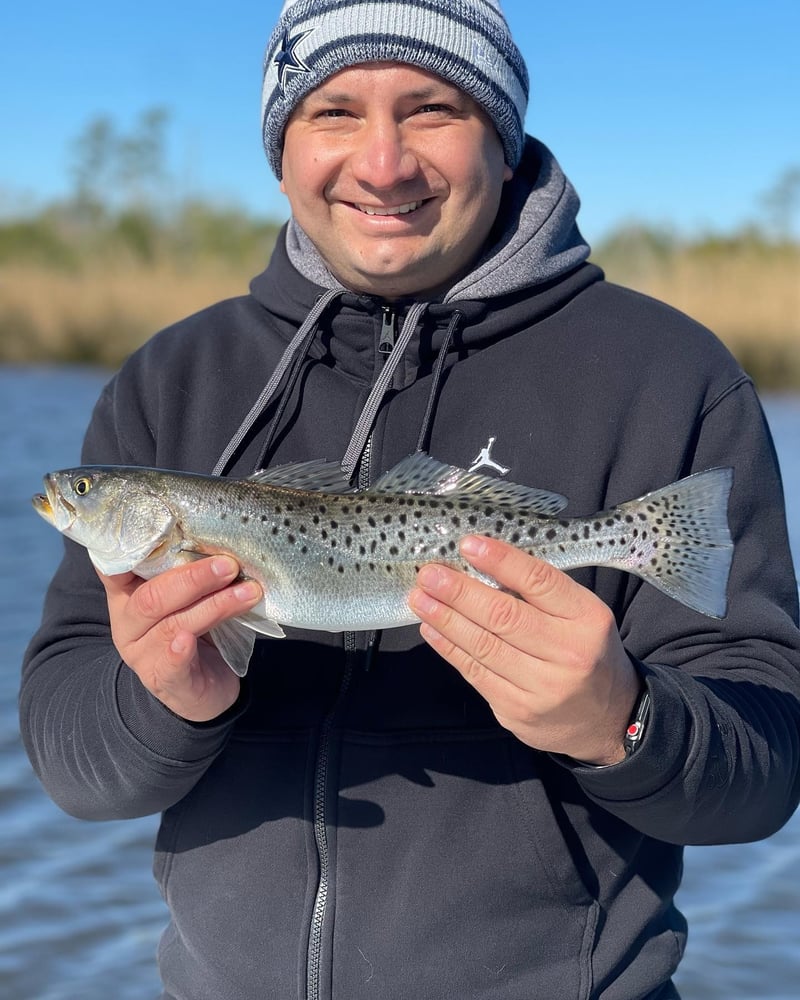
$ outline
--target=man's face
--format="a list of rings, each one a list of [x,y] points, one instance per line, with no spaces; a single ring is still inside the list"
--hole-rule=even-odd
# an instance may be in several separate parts
[[[431,73],[401,63],[374,63],[348,68],[329,78],[297,106],[285,130],[282,191],[287,195],[294,217],[320,251],[333,275],[349,289],[390,299],[434,293],[465,273],[478,255],[497,215],[503,185],[511,176],[496,129],[480,106],[456,87]]]

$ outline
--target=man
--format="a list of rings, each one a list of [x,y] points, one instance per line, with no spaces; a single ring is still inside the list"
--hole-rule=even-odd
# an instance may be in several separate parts
[[[44,620],[27,653],[21,699],[22,729],[31,758],[48,791],[67,811],[94,820],[163,812],[154,868],[172,917],[159,951],[165,998],[343,997],[598,998],[675,998],[671,980],[683,948],[686,926],[672,899],[680,881],[681,845],[749,840],[778,829],[797,805],[800,750],[800,632],[778,470],[752,383],[713,336],[670,308],[604,282],[576,226],[577,198],[548,149],[522,133],[529,84],[524,63],[493,0],[453,3],[300,0],[286,4],[266,50],[263,100],[263,141],[293,212],[266,271],[252,282],[251,295],[224,302],[161,333],[131,358],[103,392],[87,434],[83,459],[243,476],[267,465],[322,457],[338,459],[362,486],[420,447],[443,461],[564,493],[574,514],[595,512],[705,467],[732,466],[735,478],[729,516],[736,547],[724,620],[707,619],[621,573],[586,569],[568,576],[495,540],[465,538],[463,555],[505,591],[440,566],[424,566],[409,601],[423,624],[373,635],[300,632],[260,641],[241,684],[204,635],[219,621],[255,606],[259,588],[238,581],[233,559],[212,557],[144,582],[130,575],[98,579],[84,553],[70,543],[48,594]],[[630,720],[642,739],[624,744]]]

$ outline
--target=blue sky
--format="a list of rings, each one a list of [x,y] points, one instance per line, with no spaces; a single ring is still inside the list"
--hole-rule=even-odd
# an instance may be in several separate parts
[[[733,229],[760,216],[759,199],[789,167],[800,167],[800,4],[795,0],[673,0],[669,3],[575,0],[568,4],[505,0],[504,9],[529,67],[533,86],[527,128],[550,146],[582,196],[581,225],[588,238],[595,241],[619,222],[632,219],[673,226],[682,232]],[[177,194],[201,194],[263,214],[283,219],[288,209],[262,154],[259,127],[260,72],[264,45],[280,7],[280,0],[231,0],[226,4],[204,0],[116,0],[6,3],[0,16],[0,117],[0,212],[6,216],[66,194],[69,190],[69,143],[98,115],[110,115],[122,131],[132,129],[142,111],[158,105],[170,109],[169,158]]]

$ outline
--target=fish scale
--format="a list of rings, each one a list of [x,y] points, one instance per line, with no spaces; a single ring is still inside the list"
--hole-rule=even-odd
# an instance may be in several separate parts
[[[384,629],[417,622],[406,601],[421,565],[439,561],[479,576],[459,555],[459,541],[470,532],[501,539],[564,570],[593,564],[631,572],[696,611],[719,618],[725,614],[727,581],[733,548],[727,522],[727,504],[732,482],[731,469],[711,469],[590,517],[563,517],[564,496],[500,480],[441,463],[422,452],[405,459],[365,491],[353,488],[335,463],[305,462],[262,471],[244,481],[135,467],[86,467],[51,473],[45,477],[46,493],[33,498],[36,510],[67,536],[84,545],[97,568],[106,574],[133,571],[148,578],[182,563],[214,553],[229,553],[238,561],[243,575],[260,582],[265,599],[248,614],[224,623],[211,634],[226,660],[239,675],[246,671],[256,633],[282,638],[284,626],[332,631]]]

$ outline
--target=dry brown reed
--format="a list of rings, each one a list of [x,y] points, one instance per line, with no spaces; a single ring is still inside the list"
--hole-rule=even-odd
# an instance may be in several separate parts
[[[188,268],[164,261],[153,265],[116,263],[105,266],[98,261],[73,273],[38,265],[13,265],[0,268],[0,360],[7,362],[87,362],[115,366],[154,332],[218,300],[247,292],[247,276],[217,263],[205,263]]]
[[[151,264],[112,256],[106,260],[90,258],[72,272],[43,264],[10,264],[0,267],[0,362],[89,362],[113,367],[155,331],[217,300],[246,292],[249,277],[264,265],[260,258],[235,265],[209,258],[182,263],[162,258]],[[657,297],[696,318],[718,334],[762,386],[770,388],[800,388],[800,247],[699,246],[681,249],[658,259],[599,260],[611,279]]]

